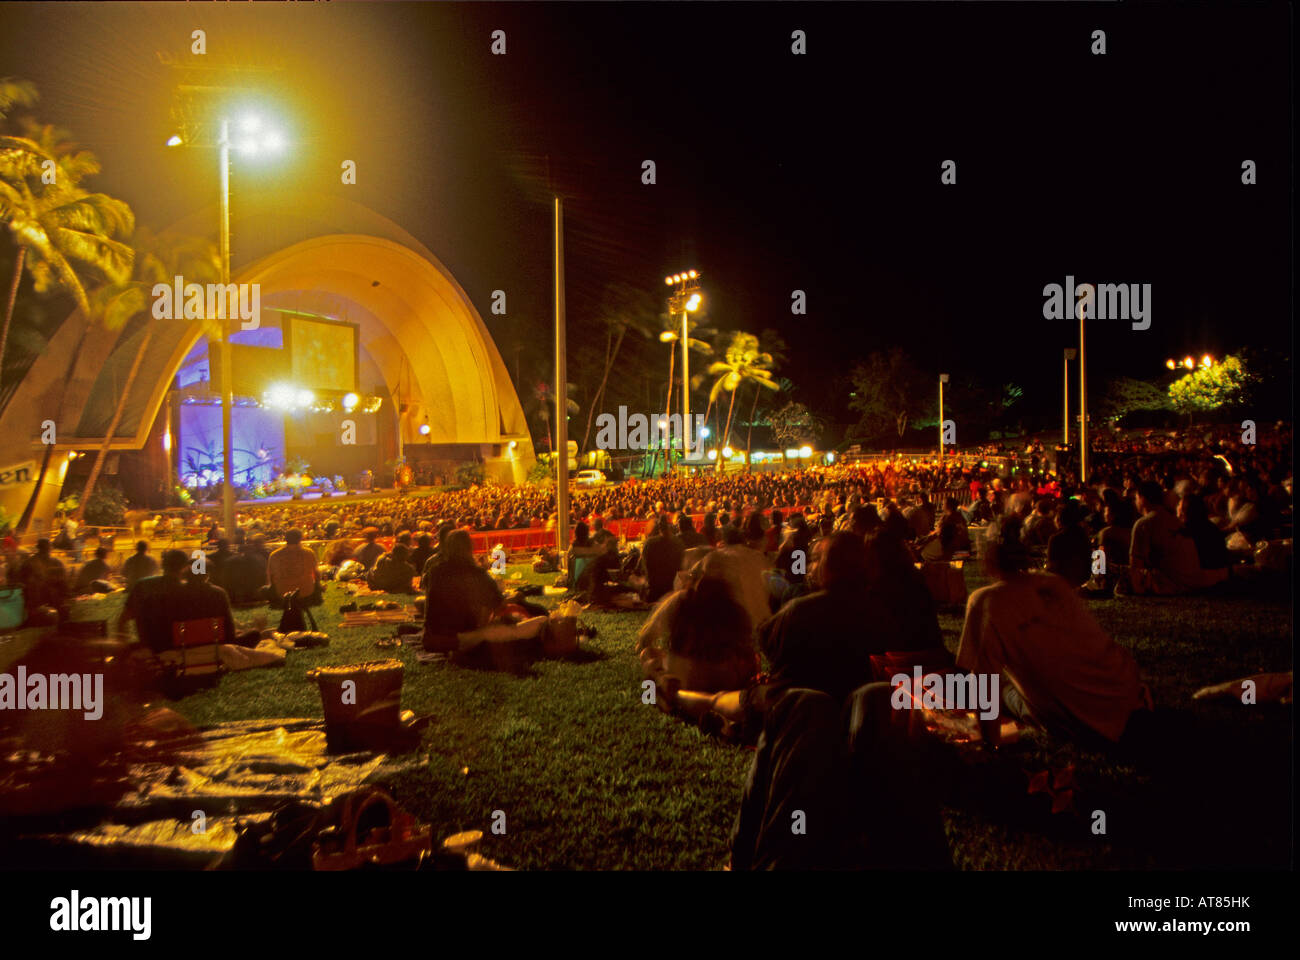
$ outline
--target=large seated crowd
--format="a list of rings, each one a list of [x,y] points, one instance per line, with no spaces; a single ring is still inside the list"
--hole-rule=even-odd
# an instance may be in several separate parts
[[[735,868],[882,864],[897,855],[888,837],[907,837],[909,862],[941,866],[949,861],[936,807],[916,787],[926,753],[912,748],[916,731],[880,664],[910,662],[999,679],[998,710],[978,721],[983,744],[996,750],[1006,733],[1003,720],[1102,749],[1123,749],[1142,739],[1155,706],[1132,656],[1108,636],[1088,608],[1094,597],[1180,594],[1228,589],[1252,577],[1261,550],[1289,548],[1292,525],[1291,433],[1280,424],[1246,445],[1222,429],[1098,450],[1088,484],[1044,466],[1008,472],[969,463],[895,460],[776,473],[676,476],[571,493],[574,536],[559,576],[579,600],[606,611],[649,609],[636,644],[641,666],[664,710],[759,744],[732,839]],[[539,486],[481,487],[445,493],[258,506],[243,510],[233,537],[211,525],[201,573],[183,552],[167,551],[159,573],[146,541],[115,571],[102,547],[73,575],[42,540],[30,556],[10,555],[9,575],[33,602],[65,611],[72,596],[122,580],[130,589],[123,617],[147,644],[167,645],[164,620],[196,607],[229,620],[230,601],[280,603],[288,593],[319,603],[322,579],[351,572],[381,591],[423,593],[424,645],[430,651],[465,657],[498,643],[530,642],[548,627],[544,610],[503,594],[485,556],[473,556],[470,532],[554,525],[555,490]],[[955,600],[941,586],[951,560],[978,556],[992,582],[970,594],[955,659],[944,648],[937,618],[939,602]],[[645,540],[629,543],[606,529],[611,520],[649,520]],[[789,829],[799,812],[837,826],[810,839]],[[302,541],[326,541],[320,557]]]

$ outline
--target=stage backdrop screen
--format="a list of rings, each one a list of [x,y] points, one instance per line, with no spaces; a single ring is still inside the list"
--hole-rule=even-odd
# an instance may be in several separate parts
[[[299,387],[327,391],[356,391],[358,382],[357,345],[358,331],[357,325],[288,314],[285,318],[286,346],[290,353],[292,382]]]
[[[231,347],[232,367],[232,389],[235,396],[260,397],[272,386],[290,380],[290,372],[287,353],[279,349],[233,343]],[[211,384],[219,384],[221,380],[221,350],[213,350],[210,362]]]

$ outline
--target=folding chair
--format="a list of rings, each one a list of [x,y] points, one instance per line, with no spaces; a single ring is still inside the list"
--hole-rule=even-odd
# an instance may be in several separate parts
[[[163,666],[165,676],[172,681],[214,679],[226,670],[219,656],[218,646],[231,640],[225,637],[224,622],[221,618],[203,618],[193,620],[173,622],[172,627],[173,648],[162,652],[157,657]]]
[[[570,572],[571,588],[575,590],[578,589],[578,583],[590,561],[590,558],[584,557],[574,557],[572,564],[572,568]]]

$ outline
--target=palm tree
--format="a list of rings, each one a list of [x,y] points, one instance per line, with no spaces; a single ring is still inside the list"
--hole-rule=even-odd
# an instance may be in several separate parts
[[[606,329],[606,349],[601,381],[590,405],[582,443],[580,449],[586,449],[596,410],[600,407],[612,369],[618,356],[625,337],[630,330],[634,330],[644,336],[649,336],[650,328],[649,319],[654,316],[649,295],[638,289],[622,284],[611,284],[605,290],[605,301],[601,309],[602,319]]]
[[[91,152],[78,150],[61,129],[25,122],[23,136],[0,136],[0,224],[6,227],[19,248],[0,341],[0,368],[7,343],[21,271],[25,265],[38,293],[59,289],[71,294],[83,317],[89,318],[92,312],[78,268],[113,282],[120,282],[130,275],[133,254],[129,246],[113,238],[132,234],[135,218],[127,203],[100,193],[89,193],[78,186],[84,178],[100,172],[100,163]],[[36,484],[20,519],[18,530],[27,528],[53,456],[54,444],[46,445]],[[88,324],[70,357],[65,380],[71,382],[89,331]],[[18,102],[11,86],[0,85],[7,103]]]
[[[10,77],[1,77],[0,82],[0,120],[4,120],[9,110],[15,106],[30,107],[34,105],[39,96],[36,87],[32,82]]]
[[[220,281],[221,263],[217,247],[209,240],[192,237],[171,243],[142,229],[135,239],[135,269],[131,280],[98,288],[91,297],[94,313],[109,330],[120,330],[136,317],[149,312],[152,289],[156,283],[170,283],[176,275],[201,284]],[[75,517],[78,521],[90,500],[137,376],[154,334],[155,326],[152,317],[146,317],[143,335],[80,499]],[[209,337],[219,326],[216,318],[206,318]]]
[[[731,394],[728,416],[723,438],[724,449],[728,446],[736,396],[741,385],[748,384],[774,391],[778,389],[778,385],[771,377],[772,355],[761,351],[758,338],[752,334],[737,332],[733,336],[723,360],[712,363],[708,373],[716,377],[710,396],[711,403],[724,391]],[[718,458],[718,471],[723,472],[725,456]]]
[[[0,340],[0,364],[1,368],[24,264],[33,279],[36,292],[44,293],[56,287],[70,293],[86,317],[91,312],[84,284],[75,267],[88,269],[112,282],[123,282],[130,273],[133,253],[128,245],[112,238],[116,235],[129,235],[134,228],[134,216],[126,203],[101,193],[89,193],[78,187],[82,179],[100,172],[100,161],[89,151],[80,150],[68,140],[67,132],[52,126],[39,126],[28,120],[23,136],[0,136],[0,218],[18,249]]]
[[[771,357],[769,371],[776,371],[787,359],[787,344],[777,331],[766,327],[759,336],[759,349]],[[755,384],[748,426],[746,446],[746,472],[752,472],[752,433],[761,387]],[[789,381],[783,381],[777,385],[784,387]]]

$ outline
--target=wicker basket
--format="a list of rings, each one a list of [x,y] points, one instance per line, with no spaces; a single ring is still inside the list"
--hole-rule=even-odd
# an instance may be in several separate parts
[[[404,666],[400,660],[390,659],[354,664],[316,668],[308,672],[307,678],[318,683],[323,706],[327,735],[343,733],[356,725],[396,727],[400,722],[400,705]],[[344,701],[344,685],[349,680],[355,684],[351,703]]]

